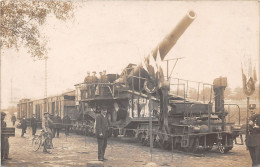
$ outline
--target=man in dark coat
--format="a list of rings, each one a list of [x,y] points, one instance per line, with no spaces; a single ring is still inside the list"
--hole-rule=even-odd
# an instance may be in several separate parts
[[[97,114],[95,124],[95,129],[98,145],[98,160],[100,161],[107,160],[104,158],[106,147],[107,147],[108,129],[108,121],[106,117],[105,118],[106,112],[107,111],[102,111],[102,113],[101,114],[101,109],[97,109],[96,112]]]
[[[33,116],[31,120],[32,133],[33,137],[36,133],[37,125],[37,121],[34,113]]]
[[[69,130],[71,125],[69,124],[71,124],[71,120],[69,116],[67,115],[65,115],[65,118],[64,116],[62,121],[65,129],[65,135],[69,136],[67,135],[69,135]]]
[[[1,161],[8,159],[9,159],[11,158],[8,158],[9,152],[9,145],[8,136],[2,134],[2,130],[1,132]],[[7,126],[6,122],[4,121],[6,114],[3,112],[1,112],[1,129],[6,128]]]
[[[251,114],[251,115],[248,122],[248,135],[246,140],[247,142],[247,146],[250,153],[250,154],[252,161],[252,165],[253,167],[258,166],[260,165],[260,114],[256,114],[254,111],[255,107],[256,106],[251,104],[249,107]]]
[[[91,92],[91,88],[90,90],[91,86],[89,84],[93,83],[92,82],[92,76],[90,76],[90,72],[87,72],[87,76],[85,77],[84,82],[86,85],[86,90],[81,92],[83,93],[83,97],[82,95],[83,98],[90,97]]]
[[[22,131],[21,137],[24,137],[24,133],[26,133],[27,125],[27,123],[25,117],[24,115],[21,121],[21,125]]]
[[[11,116],[11,120],[13,123],[13,127],[15,125],[16,119],[15,115],[13,114],[12,118]]]
[[[48,135],[50,139],[50,144],[51,146],[49,147],[53,148],[52,137],[53,133],[51,129],[52,126],[53,128],[53,122],[51,118],[50,119],[50,114],[47,112],[45,112],[44,115],[44,128],[47,133],[48,131]],[[43,152],[47,152],[46,148],[44,146],[44,148]]]
[[[54,126],[53,133],[53,137],[55,137],[57,131],[57,136],[59,139],[59,134],[61,127],[62,120],[61,119],[59,115],[58,116],[58,112],[57,115],[53,118]]]

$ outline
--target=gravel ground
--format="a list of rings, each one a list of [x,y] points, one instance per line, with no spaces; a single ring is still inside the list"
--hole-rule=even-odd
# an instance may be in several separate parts
[[[10,152],[9,156],[13,159],[2,162],[2,166],[12,167],[21,166],[86,166],[87,162],[93,160],[97,160],[97,143],[96,139],[92,137],[88,137],[72,134],[67,138],[63,132],[60,134],[60,138],[54,138],[53,141],[55,148],[51,154],[46,154],[42,152],[42,148],[36,152],[32,151],[31,143],[32,137],[30,128],[29,130],[28,128],[24,138],[20,137],[21,133],[21,129],[16,129],[16,137],[9,137],[10,148]],[[203,166],[212,167],[246,167],[251,166],[251,161],[249,153],[246,149],[245,145],[235,145],[233,149],[228,154],[220,154],[213,150],[202,157],[200,157],[183,153],[179,153],[158,149],[153,149],[152,162],[155,162],[159,166],[184,167],[199,167]],[[147,147],[142,146],[131,139],[121,138],[109,138],[108,145],[105,156],[108,160],[103,162],[105,167],[144,167],[147,163],[151,162],[150,149]],[[8,122],[10,116],[6,118],[9,127],[11,127],[11,122]],[[40,133],[38,129],[36,133]]]

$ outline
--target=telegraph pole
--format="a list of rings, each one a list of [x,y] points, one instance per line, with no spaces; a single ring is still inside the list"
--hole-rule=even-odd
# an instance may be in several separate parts
[[[48,57],[47,56],[43,59],[45,59],[45,84],[44,97],[47,98],[47,61]]]

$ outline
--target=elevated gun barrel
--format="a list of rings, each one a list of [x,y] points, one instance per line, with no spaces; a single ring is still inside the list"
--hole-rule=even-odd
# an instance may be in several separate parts
[[[191,10],[191,11],[188,12],[177,25],[160,43],[159,44],[152,52],[153,57],[156,59],[156,57],[158,49],[159,47],[159,51],[161,58],[161,60],[163,60],[167,54],[176,43],[177,41],[180,37],[186,30],[188,27],[193,21],[196,17],[196,16],[195,12]]]
[[[153,56],[154,60],[158,59],[156,58],[158,50],[159,49],[161,60],[165,60],[164,59],[173,46],[174,46],[180,37],[185,31],[188,27],[193,21],[196,17],[196,15],[194,11],[189,11],[177,25],[157,46],[153,49],[151,55]],[[147,73],[144,69],[143,67],[143,63],[141,63],[133,69],[130,73],[131,76],[136,77],[133,79],[128,78],[127,82],[128,82],[130,86],[132,84],[129,82],[134,82],[134,89],[137,90],[143,87],[143,79],[140,83],[139,80],[137,77],[145,78],[149,77]],[[150,58],[150,53],[145,59],[149,60]],[[125,77],[121,78],[121,82],[123,79]]]

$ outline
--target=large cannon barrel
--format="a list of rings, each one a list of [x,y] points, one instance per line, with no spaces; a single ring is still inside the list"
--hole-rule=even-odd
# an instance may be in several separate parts
[[[195,19],[196,15],[194,11],[189,11],[177,25],[163,40],[159,43],[145,59],[145,60],[149,60],[151,55],[153,56],[154,61],[156,61],[156,57],[159,49],[161,60],[164,60],[167,54],[176,43],[177,41],[180,37],[185,31],[192,22]],[[117,81],[119,82],[124,80],[127,79],[127,80],[128,85],[136,90],[142,89],[144,84],[144,80],[139,81],[141,80],[138,78],[147,78],[152,75],[154,75],[153,72],[151,73],[152,70],[148,72],[148,71],[144,69],[143,64],[146,64],[144,63],[140,63],[139,65],[132,69],[132,70],[129,75],[133,77],[127,78],[123,76],[118,80]],[[156,67],[151,67],[151,63],[150,65],[150,69]]]
[[[180,37],[185,31],[191,23],[192,23],[196,16],[195,12],[191,10],[191,11],[188,12],[177,25],[163,40],[159,43],[159,45],[155,47],[155,48],[152,52],[153,57],[156,59],[156,57],[158,49],[159,47],[159,51],[161,58],[161,60],[163,60],[167,54],[176,43],[177,41]]]

